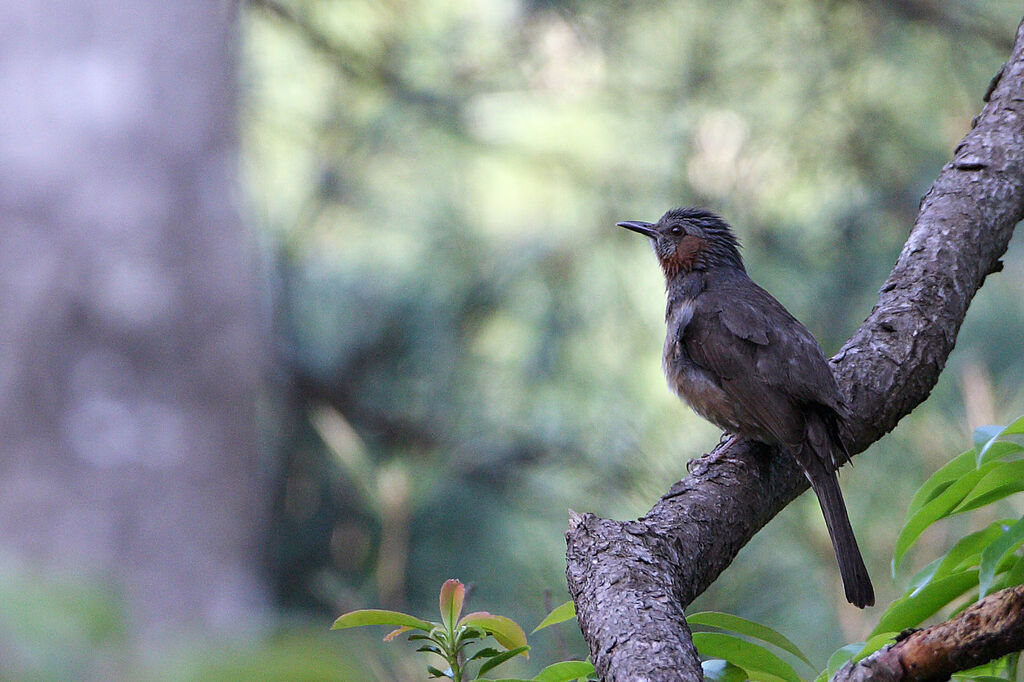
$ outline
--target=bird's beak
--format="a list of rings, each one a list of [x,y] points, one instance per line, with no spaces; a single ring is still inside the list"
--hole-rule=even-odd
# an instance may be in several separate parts
[[[622,227],[641,234],[653,239],[657,238],[658,232],[654,230],[651,223],[640,221],[626,221],[617,223],[617,226]]]

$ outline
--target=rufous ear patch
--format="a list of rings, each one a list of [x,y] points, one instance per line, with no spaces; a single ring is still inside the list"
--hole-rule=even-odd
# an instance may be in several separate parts
[[[686,235],[677,243],[676,248],[672,256],[662,264],[667,276],[671,278],[681,271],[690,271],[694,266],[701,250],[703,249],[705,242],[704,238],[694,235]]]

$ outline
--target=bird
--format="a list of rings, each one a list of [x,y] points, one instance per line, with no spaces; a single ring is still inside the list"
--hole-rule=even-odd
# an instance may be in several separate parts
[[[848,602],[861,608],[875,604],[872,584],[854,535],[837,477],[838,468],[851,458],[842,438],[850,414],[815,336],[777,300],[748,276],[739,250],[740,244],[730,225],[717,214],[700,206],[671,209],[656,222],[624,221],[616,225],[648,237],[665,276],[667,299],[665,318],[667,331],[663,352],[663,369],[671,390],[702,417],[732,435],[778,447],[796,459],[818,499],[833,546]]]

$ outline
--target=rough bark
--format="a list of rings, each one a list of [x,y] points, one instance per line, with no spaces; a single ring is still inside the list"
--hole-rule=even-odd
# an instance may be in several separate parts
[[[235,3],[204,0],[63,1],[0,2],[0,142],[0,444],[0,556],[31,571],[106,582],[125,598],[132,633],[149,642],[187,625],[234,629],[250,626],[267,597],[261,574],[260,532],[263,512],[258,480],[255,417],[263,353],[252,260],[234,202],[237,159],[234,55]]]
[[[988,275],[997,271],[1015,226],[1024,216],[1024,23],[1018,30],[1012,54],[988,95],[986,105],[922,201],[917,220],[871,314],[831,362],[854,417],[846,440],[851,452],[861,452],[896,425],[899,420],[927,398],[945,364],[972,299]],[[567,576],[579,622],[602,680],[701,680],[701,670],[684,621],[684,608],[729,565],[740,548],[764,525],[809,485],[793,459],[748,441],[731,441],[692,463],[689,476],[675,484],[645,516],[634,522],[609,521],[588,514],[573,519],[567,534]]]
[[[973,605],[951,620],[912,633],[855,664],[847,664],[833,676],[832,682],[935,682],[949,679],[953,673],[975,667],[1013,652],[1024,650],[1024,586],[1016,586],[993,594]]]

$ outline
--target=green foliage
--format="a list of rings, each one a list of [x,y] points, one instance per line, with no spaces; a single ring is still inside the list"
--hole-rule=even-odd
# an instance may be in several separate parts
[[[824,682],[830,678],[847,662],[856,662],[877,651],[892,642],[897,633],[884,633],[870,638],[865,642],[852,643],[840,648],[829,657],[825,669],[815,678],[815,682]]]
[[[816,679],[820,682],[832,676],[844,663],[862,659],[894,641],[899,632],[919,625],[944,609],[952,615],[991,592],[1024,583],[1024,558],[1019,550],[1024,542],[1024,515],[1020,519],[998,520],[957,540],[950,549],[907,580],[906,592],[887,607],[866,642],[850,644],[836,651]],[[1016,441],[1024,432],[1024,417],[1005,427],[983,427],[976,432],[974,448],[956,457],[922,484],[910,503],[905,524],[899,534],[893,561],[895,571],[919,537],[934,523],[965,512],[998,505],[1007,497],[1021,490],[1019,469],[1024,460],[1024,446]],[[712,659],[704,662],[705,674],[709,679],[800,680],[795,668],[759,642],[767,643],[811,665],[806,656],[791,641],[770,628],[729,614],[696,612],[687,619],[691,626],[712,626],[734,634],[695,632],[692,639],[701,655]],[[1019,656],[1014,654],[958,676],[965,679],[1014,680]],[[961,601],[969,593],[972,599]]]
[[[717,682],[744,682],[749,679],[748,673],[740,667],[721,659],[709,659],[702,662],[702,668],[705,679]]]
[[[864,657],[905,629],[916,627],[944,609],[953,614],[994,591],[1024,583],[1024,558],[1019,551],[1024,539],[1024,518],[1017,519],[1005,519],[989,523],[985,528],[964,535],[943,555],[934,560],[907,580],[907,591],[886,608],[866,645],[840,650],[855,660]],[[1004,428],[988,426],[977,429],[974,436],[975,447],[959,455],[928,478],[914,496],[907,512],[907,518],[898,538],[893,560],[894,574],[916,541],[933,524],[965,512],[998,505],[1008,497],[1024,489],[1021,482],[1024,448],[1017,440],[1024,432],[1023,416]],[[1016,656],[989,664],[985,669],[998,679],[1015,679]],[[838,652],[828,664],[842,663],[845,657]],[[1000,669],[1009,678],[994,674]]]
[[[960,570],[942,578],[930,580],[927,585],[915,589],[911,594],[902,596],[891,603],[881,617],[878,625],[872,633],[872,636],[882,633],[898,632],[908,627],[915,627],[979,583],[977,570]]]
[[[980,666],[954,674],[952,679],[959,680],[969,680],[973,682],[1003,682],[1017,680],[1019,667],[1020,653],[1018,652]]]
[[[703,664],[706,678],[720,680],[742,679],[795,682],[801,679],[796,670],[791,664],[760,643],[766,643],[797,659],[809,668],[814,669],[807,656],[790,640],[778,632],[764,625],[729,614],[717,612],[699,612],[686,617],[690,626],[712,627],[730,632],[693,632],[693,642],[701,656],[706,658]]]
[[[369,625],[397,625],[407,629],[418,629],[430,631],[432,624],[403,613],[386,610],[367,609],[347,613],[337,619],[332,626],[332,629],[341,629]]]
[[[385,636],[385,642],[413,630],[408,639],[412,642],[422,642],[415,651],[435,655],[443,659],[448,667],[443,670],[427,664],[427,671],[431,678],[446,678],[458,682],[465,680],[485,680],[484,674],[518,655],[528,657],[529,648],[523,629],[510,618],[485,612],[462,613],[466,592],[465,586],[459,580],[449,579],[442,586],[439,597],[440,622],[425,621],[405,613],[387,610],[367,609],[350,612],[338,617],[332,626],[333,630],[372,625],[391,625],[399,627]],[[532,682],[567,682],[578,679],[589,679],[595,670],[589,662],[577,661],[565,661],[548,666],[532,678]],[[470,654],[468,649],[487,637],[491,637],[503,648],[483,647]],[[555,623],[559,615],[549,615],[535,631]],[[468,663],[480,662],[475,677],[469,677]],[[564,605],[555,611],[565,612]],[[504,682],[513,682],[511,678],[505,678]]]
[[[757,680],[797,682],[801,679],[792,666],[761,645],[723,633],[697,632],[693,634],[693,642],[699,652],[703,655],[725,660],[744,670],[749,679]]]
[[[722,633],[706,632],[696,632],[693,636],[693,642],[702,656],[715,657],[702,663],[707,679],[722,680],[800,680],[792,666],[763,646],[745,639]],[[797,658],[809,667],[814,668],[809,659],[793,642],[778,632],[766,626],[731,614],[716,612],[698,612],[687,617],[687,623],[691,626],[714,627],[767,643]],[[575,618],[574,602],[569,601],[555,608],[534,631]]]
[[[716,612],[700,612],[688,616],[686,620],[690,626],[699,625],[714,627],[762,640],[792,654],[808,665],[813,667],[806,655],[792,642],[784,636],[768,627],[762,625],[734,615]]]
[[[916,539],[932,524],[960,513],[995,504],[1024,489],[1024,447],[1016,440],[1024,431],[1024,417],[1005,427],[982,427],[975,433],[975,448],[960,455],[934,474],[924,483],[908,509],[907,518],[898,540],[893,562],[894,572]],[[1011,585],[1006,579],[997,582],[997,576],[1010,577],[1021,560],[1014,553],[1024,540],[1024,521],[1009,519],[995,522],[962,538],[945,554],[910,579],[912,591],[907,598],[912,598],[943,580],[946,587],[939,592],[952,598],[966,591],[972,581],[952,580],[958,576],[976,575],[979,597]],[[916,626],[920,621],[898,620],[899,628]]]
[[[540,630],[575,618],[575,604],[570,600],[553,609],[538,625],[530,634],[533,634]]]

